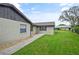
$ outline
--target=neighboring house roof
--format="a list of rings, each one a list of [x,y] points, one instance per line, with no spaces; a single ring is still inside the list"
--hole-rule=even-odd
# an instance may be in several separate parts
[[[54,28],[71,28],[71,26],[69,25],[63,24],[60,24]]]
[[[40,22],[38,23],[34,23],[34,25],[41,26],[54,26],[55,24],[55,22]]]
[[[66,26],[66,24],[60,24],[57,26]]]
[[[33,23],[20,11],[13,5],[9,3],[0,3],[0,6],[5,6],[10,8],[14,10],[20,15],[28,22],[31,24]]]
[[[72,27],[67,25],[65,26],[57,26],[54,28],[70,28]]]

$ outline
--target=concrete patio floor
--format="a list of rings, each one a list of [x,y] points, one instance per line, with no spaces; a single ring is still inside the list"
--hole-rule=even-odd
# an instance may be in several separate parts
[[[10,55],[15,52],[27,45],[29,44],[40,37],[44,35],[44,33],[42,34],[37,34],[25,41],[19,43],[11,47],[4,49],[0,51],[0,55]]]

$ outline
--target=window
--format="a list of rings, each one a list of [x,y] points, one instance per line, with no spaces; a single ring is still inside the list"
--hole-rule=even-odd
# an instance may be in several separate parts
[[[26,24],[20,24],[20,33],[25,33],[26,31]]]
[[[40,31],[46,31],[46,26],[41,26],[40,29]]]

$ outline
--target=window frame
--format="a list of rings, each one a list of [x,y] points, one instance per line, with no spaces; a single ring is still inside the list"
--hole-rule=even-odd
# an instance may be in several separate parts
[[[27,32],[26,29],[27,28],[26,24],[20,24],[20,33],[23,33]]]
[[[45,26],[40,26],[39,29],[40,27],[40,31],[46,31],[47,29],[47,27]]]

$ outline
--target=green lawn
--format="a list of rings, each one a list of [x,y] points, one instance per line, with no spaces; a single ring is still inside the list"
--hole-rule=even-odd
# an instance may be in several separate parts
[[[28,45],[18,51],[13,54],[15,55],[70,55],[79,54],[79,35],[75,33],[73,33],[69,31],[56,31],[54,35],[45,35],[41,37],[35,41]]]

